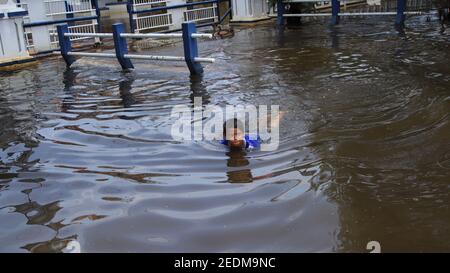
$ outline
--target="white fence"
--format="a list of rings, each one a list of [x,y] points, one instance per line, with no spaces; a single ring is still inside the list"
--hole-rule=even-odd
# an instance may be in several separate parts
[[[98,25],[96,21],[92,22],[94,23],[75,25],[69,27],[69,33],[97,33],[97,25]],[[48,33],[50,40],[50,49],[57,49],[59,43],[55,24],[51,26],[49,26]],[[35,47],[33,41],[33,34],[31,28],[25,28],[25,39],[27,48],[30,53],[37,53],[33,51]],[[77,41],[91,39],[93,38],[88,37],[78,37],[74,36],[76,37],[71,37],[71,41]],[[98,39],[94,39],[95,43],[100,41]]]
[[[46,52],[58,48],[58,41],[55,28],[57,24],[65,20],[70,20],[73,18],[75,21],[71,23],[70,28],[72,32],[87,33],[96,33],[98,28],[98,23],[96,18],[97,14],[92,0],[21,0],[18,5],[28,11],[29,15],[24,18],[25,28],[24,34],[27,48],[31,54],[35,53]],[[75,36],[74,41],[84,40],[85,38]],[[99,40],[94,41],[98,42]]]
[[[167,14],[163,14],[153,15],[147,16],[137,17],[136,22],[136,32],[139,32],[143,30],[148,30],[155,29],[172,26],[173,24],[172,14],[168,13]]]
[[[213,6],[204,8],[201,8],[189,10],[184,12],[184,21],[187,22],[200,22],[211,21],[216,22],[218,21],[217,14],[217,8],[216,4],[213,4]]]
[[[203,6],[200,8],[189,9],[185,8],[169,9],[161,11],[165,13],[153,14],[151,12],[134,14],[133,18],[135,21],[135,32],[138,33],[148,30],[160,30],[164,28],[172,30],[181,28],[181,23],[185,22],[206,23],[211,23],[218,22],[218,15],[216,3],[212,3],[207,6]],[[161,7],[186,3],[186,1],[181,1],[175,2],[175,0],[133,0],[133,8],[135,11],[152,9],[154,4],[160,4]],[[171,5],[168,5],[169,1]]]
[[[390,11],[388,10],[395,11],[397,4],[397,2],[392,0],[383,0],[385,1],[377,0],[369,0],[366,2],[370,5],[363,8],[369,10],[375,10]],[[406,6],[408,10],[418,10],[422,9],[431,8],[432,1],[428,0],[407,0]],[[331,8],[331,1],[318,1],[314,4],[316,8]],[[341,0],[340,3],[345,6],[345,5],[350,4],[361,3],[361,0]],[[305,0],[305,2],[309,2],[311,0]],[[379,7],[375,9],[374,7]],[[373,8],[370,8],[371,5]]]
[[[44,1],[45,5],[46,15],[49,16],[61,15],[79,13],[84,13],[94,11],[92,4],[90,0],[48,0]]]
[[[154,6],[152,5],[161,4],[168,4],[169,0],[133,0],[133,6],[134,10],[138,10],[141,8],[148,8]]]
[[[92,23],[90,24],[86,24],[70,26],[68,27],[70,33],[81,33],[88,34],[97,33],[96,28],[97,30],[97,23]],[[51,44],[53,49],[57,49],[59,45],[59,43],[57,31],[55,26],[49,30],[50,40],[51,38]],[[94,37],[78,36],[74,36],[70,37],[71,42],[72,41],[77,41],[90,39],[94,39],[94,41],[98,41],[98,39]]]

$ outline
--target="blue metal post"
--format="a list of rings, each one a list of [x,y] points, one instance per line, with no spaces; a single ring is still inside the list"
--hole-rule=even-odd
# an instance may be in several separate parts
[[[131,59],[125,58],[124,54],[128,54],[128,46],[126,38],[121,37],[120,35],[125,32],[125,28],[124,24],[120,23],[117,23],[112,25],[113,37],[115,48],[116,55],[119,62],[123,69],[130,69],[135,68],[130,60]]]
[[[199,75],[203,73],[203,68],[201,64],[197,62],[195,62],[195,58],[198,57],[198,47],[196,38],[192,38],[192,34],[196,32],[196,24],[192,22],[182,23],[182,29],[184,49],[185,60],[190,71],[192,75]]]
[[[133,0],[128,0],[127,5],[127,11],[129,15],[130,32],[133,33],[135,32],[136,28],[135,23],[133,17],[133,10],[134,12],[133,5]]]
[[[339,18],[340,8],[340,4],[339,0],[332,0],[332,12],[331,23],[332,25],[336,25],[339,24]]]
[[[92,0],[92,5],[95,10],[97,18],[97,32],[100,33],[102,32],[101,18],[101,14],[98,2],[98,0]]]
[[[220,22],[220,17],[221,19],[220,12],[220,0],[217,0],[216,5],[217,19],[219,20],[216,22]]]
[[[406,0],[397,0],[397,12],[395,24],[398,26],[402,26],[404,25],[405,17],[404,13],[406,8]]]
[[[285,8],[285,3],[284,5],[283,0],[278,0],[277,3],[277,25],[280,26],[284,26],[285,22],[284,18]]]
[[[65,36],[64,34],[69,32],[68,25],[66,24],[62,24],[64,25],[57,25],[57,30],[59,41],[59,43],[61,54],[67,65],[68,66],[70,67],[73,62],[75,62],[75,58],[73,56],[69,56],[68,53],[72,50],[70,38]]]

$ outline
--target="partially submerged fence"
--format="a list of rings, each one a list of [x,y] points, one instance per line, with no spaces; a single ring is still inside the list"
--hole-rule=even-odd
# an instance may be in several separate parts
[[[185,61],[192,75],[203,74],[202,62],[212,63],[216,60],[212,58],[200,58],[196,39],[203,38],[213,39],[213,34],[197,33],[195,22],[182,23],[182,33],[151,33],[145,34],[125,33],[125,25],[118,23],[113,25],[113,33],[70,33],[68,24],[57,25],[57,30],[59,39],[60,51],[67,65],[70,66],[76,61],[75,57],[79,56],[83,57],[106,58],[117,58],[120,64],[123,69],[134,69],[131,59],[170,61]],[[164,39],[171,38],[180,38],[183,40],[184,56],[157,56],[147,55],[129,54],[127,39],[141,39],[144,38]],[[70,39],[75,37],[80,38],[84,37],[97,38],[113,38],[115,47],[115,53],[103,53],[73,52]]]
[[[199,26],[204,26],[213,25],[222,22],[226,16],[231,16],[231,0],[208,0],[193,2],[189,2],[185,0],[128,0],[127,7],[130,23],[131,32],[138,33],[145,31],[158,30],[167,30],[172,31],[181,29],[181,23],[190,22],[195,22]],[[229,2],[229,8],[221,18],[220,2]]]
[[[65,23],[69,24],[69,32],[76,33],[97,33],[102,32],[102,25],[101,9],[97,0],[17,0],[18,5],[29,11],[29,16],[25,17],[24,25],[27,47],[31,53],[43,53],[57,50],[59,43],[56,28],[57,24]],[[227,16],[231,16],[231,0],[199,0],[195,2],[188,0],[127,0],[122,2],[126,4],[128,13],[124,10],[124,17],[129,16],[131,33],[180,31],[182,23],[189,22],[195,22],[198,27],[218,24],[224,20]],[[100,42],[99,38],[92,36],[72,36],[71,41],[78,41],[90,39],[94,42]],[[220,3],[228,2],[228,10],[221,9]]]
[[[397,0],[396,11],[376,11],[372,12],[368,11],[362,12],[340,12],[341,5],[341,1],[337,0],[326,1],[322,0],[293,0],[289,2],[281,0],[277,0],[277,24],[282,27],[285,23],[285,17],[331,17],[331,24],[334,25],[338,24],[340,17],[345,16],[349,17],[364,16],[396,16],[395,23],[396,25],[400,26],[404,25],[406,15],[417,15],[422,14],[422,11],[406,11],[407,0]],[[309,13],[287,14],[285,8],[286,4],[299,3],[318,3],[320,2],[331,2],[331,12],[327,13]]]

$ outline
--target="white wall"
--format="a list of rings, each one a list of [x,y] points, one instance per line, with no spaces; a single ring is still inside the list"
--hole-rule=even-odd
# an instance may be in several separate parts
[[[7,19],[0,19],[0,34],[1,38],[0,49],[0,58],[13,58],[24,57],[28,56],[25,43],[22,25],[23,19],[21,18],[9,18]]]
[[[34,47],[36,52],[46,51],[51,49],[51,42],[49,32],[49,26],[40,26],[31,28]],[[47,17],[44,2],[44,0],[21,0],[21,2],[26,3],[28,7],[29,17],[29,22],[39,22],[51,20],[51,18]]]
[[[4,5],[0,5],[0,10],[5,13],[5,17],[0,19],[0,58],[5,59],[27,57],[29,56],[26,48],[24,36],[23,25],[23,17],[17,17],[7,18],[6,15],[8,12],[12,12],[23,11],[22,9],[17,9],[15,5],[11,8],[8,6],[6,6],[6,2],[3,2]]]
[[[232,0],[233,14],[233,21],[237,21],[248,22],[255,21],[268,18],[267,14],[268,10],[267,0]]]
[[[169,11],[167,12],[172,14],[173,26],[169,28],[172,29],[180,29],[183,22],[184,16],[184,11],[188,10],[186,9],[188,8],[177,8],[179,9],[175,9],[167,10]],[[186,4],[186,0],[170,0],[172,1],[168,2],[168,6],[173,6],[182,4]]]

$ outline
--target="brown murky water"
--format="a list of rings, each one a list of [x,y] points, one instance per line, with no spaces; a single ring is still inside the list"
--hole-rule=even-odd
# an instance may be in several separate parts
[[[0,76],[0,251],[28,252],[59,251],[72,239],[79,240],[83,252],[143,251],[150,252],[193,251],[366,252],[366,244],[373,240],[380,241],[383,251],[450,251],[450,30],[443,28],[435,21],[427,22],[425,16],[409,19],[404,33],[393,29],[391,18],[358,19],[346,20],[334,28],[319,22],[279,32],[272,26],[242,29],[231,39],[202,42],[201,55],[217,58],[217,62],[207,66],[203,79],[190,77],[184,65],[137,63],[135,72],[124,73],[114,60],[81,60],[68,71],[60,58],[47,59],[28,69]],[[176,142],[171,140],[171,107],[180,104],[192,105],[194,96],[201,96],[209,105],[242,104],[279,104],[287,113],[281,125],[281,144],[276,152],[229,153],[222,145],[210,142]],[[152,51],[152,54],[180,55],[182,51],[179,45]]]

